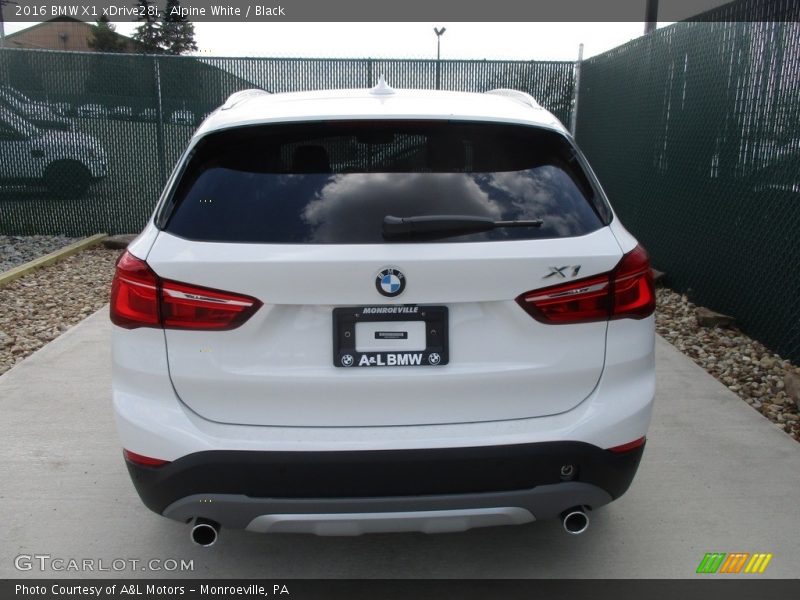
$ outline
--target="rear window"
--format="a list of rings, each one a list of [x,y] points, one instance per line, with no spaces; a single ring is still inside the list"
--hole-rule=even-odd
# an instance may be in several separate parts
[[[189,239],[207,241],[297,244],[383,244],[382,225],[385,216],[467,215],[503,220],[543,220],[541,227],[496,228],[490,231],[438,238],[433,241],[460,242],[555,238],[584,235],[600,228],[608,221],[607,208],[583,168],[577,151],[565,137],[553,131],[530,127],[478,123],[393,121],[389,122],[364,121],[358,122],[329,122],[247,127],[210,134],[198,143],[179,182],[158,221],[167,232]]]

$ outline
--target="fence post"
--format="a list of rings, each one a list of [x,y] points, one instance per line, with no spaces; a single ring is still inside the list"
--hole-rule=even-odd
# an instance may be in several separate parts
[[[582,42],[579,45],[578,59],[575,65],[574,92],[573,95],[573,108],[570,121],[570,131],[573,137],[576,135],[576,129],[578,110],[579,93],[580,81],[581,67],[583,56],[583,52],[584,46]]]
[[[160,71],[160,66],[158,57],[153,57],[155,83],[156,87],[157,113],[157,146],[159,165],[161,184],[162,186],[166,184],[166,159],[163,113]]]

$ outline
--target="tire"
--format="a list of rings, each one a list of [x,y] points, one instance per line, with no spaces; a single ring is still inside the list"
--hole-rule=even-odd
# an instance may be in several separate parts
[[[87,168],[79,162],[73,161],[62,161],[49,165],[45,172],[44,181],[48,191],[51,195],[57,198],[68,199],[75,199],[80,198],[86,194],[91,180],[91,175]]]

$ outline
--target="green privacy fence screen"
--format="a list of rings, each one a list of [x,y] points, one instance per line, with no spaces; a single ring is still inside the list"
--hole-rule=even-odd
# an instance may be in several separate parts
[[[581,70],[576,137],[591,162],[623,223],[647,246],[656,267],[667,272],[670,285],[698,303],[735,316],[746,331],[791,359],[800,361],[800,27],[799,23],[682,22],[583,62]]]
[[[435,88],[438,67],[442,89],[470,91],[507,87],[528,91],[565,123],[569,123],[574,94],[574,64],[570,62],[447,61],[380,59],[349,59],[207,58],[84,53],[0,49],[0,234],[53,234],[84,235],[102,231],[117,233],[138,231],[145,225],[166,179],[197,124],[234,91],[255,87],[277,92],[335,88],[363,88],[373,86],[381,74],[396,88]],[[24,137],[32,122],[45,137],[37,145]],[[57,158],[61,166],[45,170]],[[101,165],[103,154],[108,158],[108,167]],[[29,178],[28,185],[20,185],[22,176]]]

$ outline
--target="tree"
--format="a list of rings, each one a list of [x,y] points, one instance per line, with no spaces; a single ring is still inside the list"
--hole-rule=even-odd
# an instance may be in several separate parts
[[[167,0],[164,13],[160,39],[161,47],[163,51],[169,54],[178,55],[197,50],[198,48],[194,38],[194,25],[185,17],[180,14],[180,0]]]
[[[140,10],[140,15],[137,20],[143,23],[136,30],[132,37],[137,43],[139,53],[154,54],[161,53],[161,28],[158,21],[159,16],[157,7],[154,0],[138,0],[136,5]]]
[[[94,50],[100,52],[125,52],[127,49],[125,42],[115,30],[115,26],[111,24],[107,16],[103,15],[96,23],[92,30],[91,35],[88,40],[88,46]]]

